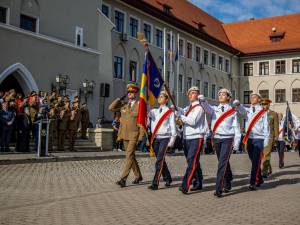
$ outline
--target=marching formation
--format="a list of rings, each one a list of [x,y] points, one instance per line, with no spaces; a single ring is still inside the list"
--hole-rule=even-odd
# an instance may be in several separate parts
[[[249,156],[251,163],[249,190],[253,191],[262,185],[264,181],[272,172],[270,161],[272,147],[277,143],[279,158],[279,168],[284,167],[284,150],[285,146],[284,131],[285,122],[282,115],[270,110],[270,100],[263,100],[259,94],[253,93],[250,97],[251,107],[246,107],[240,104],[238,100],[233,101],[231,92],[226,89],[219,90],[218,95],[219,104],[215,106],[211,105],[200,92],[198,87],[191,87],[187,93],[189,104],[184,109],[168,104],[171,97],[167,91],[161,91],[158,96],[158,107],[149,110],[147,117],[147,129],[152,132],[147,133],[150,146],[156,155],[155,171],[152,182],[148,188],[152,190],[158,190],[161,175],[166,187],[171,187],[172,177],[166,162],[167,150],[173,147],[179,129],[182,133],[184,153],[187,165],[179,190],[185,195],[190,191],[197,191],[203,189],[203,175],[200,163],[200,157],[206,135],[211,131],[213,138],[213,143],[218,161],[214,196],[219,197],[231,190],[233,177],[230,165],[230,157],[233,150],[239,150],[240,144],[244,144]],[[118,139],[124,141],[126,156],[124,169],[121,177],[117,184],[121,187],[125,187],[127,178],[132,168],[135,178],[132,184],[139,184],[143,179],[135,154],[136,147],[145,134],[145,129],[137,124],[139,102],[135,99],[140,88],[134,84],[127,84],[127,91],[128,102],[124,101],[126,95],[114,100],[109,108],[112,112],[121,111]],[[241,132],[241,121],[245,122],[244,132]],[[299,137],[299,127],[295,132]]]

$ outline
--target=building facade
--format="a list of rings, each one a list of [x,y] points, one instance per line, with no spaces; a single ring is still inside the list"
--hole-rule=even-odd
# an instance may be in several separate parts
[[[76,5],[72,0],[66,0],[62,1],[58,0],[49,1],[45,0],[0,0],[0,7],[0,89],[7,90],[13,88],[27,96],[31,90],[40,91],[50,91],[57,86],[56,80],[58,76],[69,78],[66,86],[61,92],[70,96],[81,95],[81,102],[87,100],[90,111],[92,122],[95,122],[97,117],[101,115],[100,83],[105,82],[112,83],[112,77],[106,75],[112,73],[111,61],[107,62],[107,57],[111,58],[111,48],[110,44],[113,25],[102,13],[99,9],[101,5],[101,1],[93,0],[87,2],[83,0],[76,1]],[[86,97],[82,91],[82,84],[84,80],[96,82],[92,94]]]

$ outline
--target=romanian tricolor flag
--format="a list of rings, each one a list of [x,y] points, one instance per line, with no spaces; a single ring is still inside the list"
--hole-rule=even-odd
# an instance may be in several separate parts
[[[141,126],[146,130],[147,116],[147,105],[154,106],[155,103],[159,95],[164,82],[162,78],[159,70],[158,70],[156,65],[151,54],[148,49],[146,53],[145,60],[143,68],[143,72],[141,78],[140,96],[139,103],[138,115],[137,120],[137,124]]]

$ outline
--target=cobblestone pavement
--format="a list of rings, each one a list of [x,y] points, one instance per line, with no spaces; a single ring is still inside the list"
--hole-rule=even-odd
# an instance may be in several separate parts
[[[278,158],[276,154],[272,155],[273,174],[258,191],[252,192],[248,191],[249,171],[250,164],[246,154],[238,155],[232,155],[231,160],[232,167],[235,177],[233,190],[222,198],[218,199],[213,196],[216,167],[217,163],[215,155],[202,156],[201,162],[204,173],[204,189],[200,192],[195,192],[188,195],[181,194],[178,190],[178,186],[185,167],[185,159],[180,156],[166,158],[174,180],[171,188],[165,188],[162,181],[159,191],[149,191],[147,187],[153,175],[154,158],[138,158],[145,181],[141,185],[136,186],[130,185],[133,178],[132,173],[128,180],[129,187],[121,189],[114,184],[118,178],[123,164],[123,159],[107,160],[96,160],[69,162],[37,163],[32,164],[0,165],[0,224],[39,224],[43,225],[50,224],[82,224],[86,225],[93,224],[141,224],[145,225],[152,224],[178,224],[182,225],[193,224],[228,224],[232,225],[239,224],[261,224],[265,225],[272,224],[300,224],[300,161],[298,153],[287,153],[285,158],[286,166],[283,170],[278,169]]]

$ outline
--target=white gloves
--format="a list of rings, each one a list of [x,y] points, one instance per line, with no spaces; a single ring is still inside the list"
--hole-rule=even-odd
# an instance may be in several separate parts
[[[239,99],[238,101],[237,99],[233,101],[233,107],[236,107],[240,105]]]
[[[205,99],[204,95],[199,95],[198,98],[199,101],[201,102],[205,101]]]

